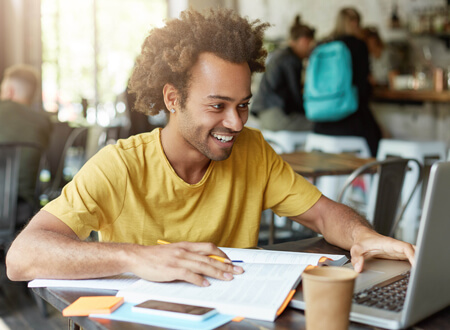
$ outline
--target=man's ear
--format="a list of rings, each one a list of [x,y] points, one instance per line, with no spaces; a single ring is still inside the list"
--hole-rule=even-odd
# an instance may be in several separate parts
[[[172,84],[168,83],[164,85],[163,90],[164,102],[166,106],[166,107],[169,111],[172,109],[177,109],[176,107],[178,102],[177,101],[179,97],[179,95],[178,91]]]

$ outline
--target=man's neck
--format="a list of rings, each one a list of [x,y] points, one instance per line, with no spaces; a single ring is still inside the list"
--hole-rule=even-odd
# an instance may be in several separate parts
[[[173,134],[169,127],[166,126],[161,132],[161,142],[163,150],[169,162],[179,177],[189,184],[193,184],[198,183],[202,179],[208,168],[211,160],[209,159],[191,146],[180,137]]]

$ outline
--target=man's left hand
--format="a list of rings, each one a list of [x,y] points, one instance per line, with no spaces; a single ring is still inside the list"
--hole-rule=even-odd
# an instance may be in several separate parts
[[[415,246],[409,243],[404,242],[388,237],[384,236],[372,231],[368,231],[367,233],[362,234],[351,248],[350,252],[351,254],[351,261],[356,271],[360,273],[363,269],[364,263],[364,259],[371,257],[379,258],[403,260],[409,260],[412,266],[414,266],[415,258],[414,259],[415,250]]]

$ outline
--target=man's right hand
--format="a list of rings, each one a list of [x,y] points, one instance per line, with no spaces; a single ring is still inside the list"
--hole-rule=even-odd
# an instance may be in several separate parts
[[[165,282],[177,280],[185,281],[200,286],[209,286],[210,284],[205,276],[227,281],[232,280],[234,275],[243,274],[243,268],[229,263],[224,263],[207,256],[210,255],[215,255],[229,259],[226,255],[212,243],[203,243],[182,242],[165,245],[155,246],[136,246],[130,260],[131,266],[131,270],[135,275],[148,280],[158,282]]]

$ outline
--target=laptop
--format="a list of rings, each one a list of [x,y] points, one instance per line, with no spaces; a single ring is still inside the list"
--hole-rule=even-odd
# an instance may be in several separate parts
[[[418,235],[415,255],[416,261],[416,266],[411,268],[408,262],[391,260],[375,259],[367,260],[364,267],[364,271],[359,275],[355,283],[354,297],[349,320],[369,325],[390,329],[402,329],[412,325],[450,305],[450,199],[450,162],[435,162],[431,168]],[[294,296],[290,303],[291,308],[306,309],[302,293],[300,289]],[[387,306],[375,301],[374,297],[386,295],[389,302]],[[394,293],[384,293],[388,287],[394,287]],[[400,307],[396,306],[397,300],[405,302]],[[405,293],[400,292],[403,285],[406,289]],[[351,267],[351,263],[345,266]]]

